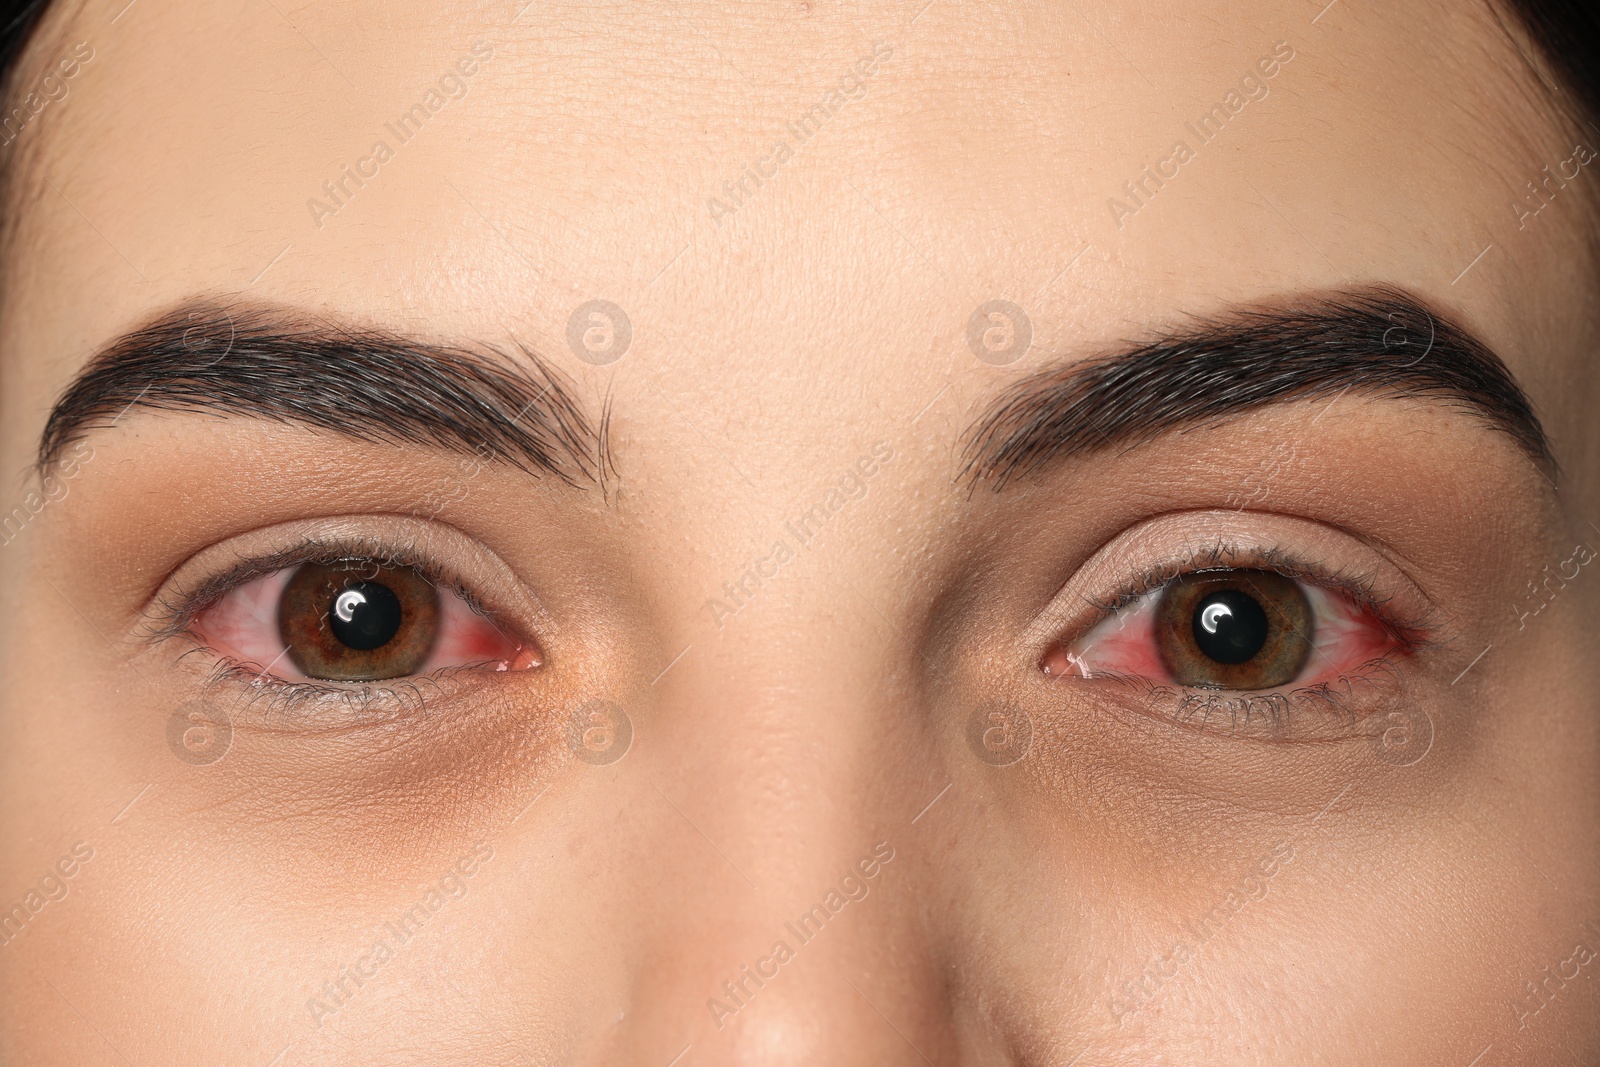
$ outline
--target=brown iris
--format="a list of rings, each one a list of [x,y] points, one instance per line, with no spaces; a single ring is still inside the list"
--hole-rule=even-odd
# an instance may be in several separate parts
[[[1164,664],[1179,684],[1238,690],[1261,690],[1289,684],[1300,673],[1311,651],[1313,617],[1308,600],[1296,581],[1275,572],[1256,570],[1196,572],[1173,580],[1162,593],[1154,621],[1155,637]]]
[[[304,674],[320,680],[371,681],[411,675],[426,662],[438,635],[440,610],[438,588],[412,568],[383,566],[373,561],[349,561],[330,564],[304,564],[287,582],[279,603],[279,630],[290,657]]]

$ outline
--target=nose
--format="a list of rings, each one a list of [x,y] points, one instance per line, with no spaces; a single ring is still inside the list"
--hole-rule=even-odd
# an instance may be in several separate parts
[[[933,838],[911,820],[939,783],[938,761],[907,705],[887,685],[879,639],[822,624],[806,629],[808,649],[795,651],[798,613],[773,615],[788,624],[782,634],[752,619],[745,629],[723,628],[721,641],[692,650],[669,672],[632,766],[641,863],[611,908],[633,941],[616,945],[626,1013],[590,1062],[695,1065],[871,1064],[880,1067],[959,1062],[945,1051],[955,1046],[938,932]]]

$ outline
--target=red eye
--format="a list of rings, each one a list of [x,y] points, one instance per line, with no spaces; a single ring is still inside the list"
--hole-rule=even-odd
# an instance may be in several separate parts
[[[1076,642],[1056,646],[1046,655],[1041,668],[1049,675],[1076,674],[1085,678],[1108,674],[1142,678],[1162,684],[1239,691],[1256,691],[1331,682],[1390,652],[1399,642],[1383,621],[1354,604],[1343,594],[1271,571],[1252,569],[1198,571],[1175,579],[1118,610]]]
[[[413,567],[387,565],[369,560],[348,560],[330,564],[309,563],[276,571],[237,586],[199,614],[191,630],[218,654],[281,680],[374,681],[426,674],[443,668],[471,666],[503,671],[528,669],[540,665],[539,651],[529,643],[515,640],[450,589],[441,589]]]

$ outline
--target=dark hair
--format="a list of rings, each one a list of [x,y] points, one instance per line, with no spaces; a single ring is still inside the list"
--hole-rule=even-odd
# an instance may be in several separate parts
[[[1600,5],[1593,0],[1503,0],[1504,5],[1516,15],[1568,91],[1575,97],[1583,112],[1582,118],[1592,125],[1600,120]]]
[[[0,88],[6,85],[17,58],[24,49],[50,0],[8,0],[0,3]]]

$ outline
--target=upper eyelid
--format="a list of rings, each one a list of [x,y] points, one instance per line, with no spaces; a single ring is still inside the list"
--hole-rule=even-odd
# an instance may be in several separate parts
[[[1082,632],[1148,596],[1155,595],[1177,578],[1208,571],[1267,570],[1307,583],[1347,599],[1356,610],[1372,616],[1393,633],[1396,639],[1413,652],[1446,644],[1437,638],[1439,615],[1435,608],[1419,614],[1398,612],[1391,606],[1393,598],[1380,595],[1371,575],[1334,573],[1309,562],[1301,562],[1278,550],[1271,550],[1252,560],[1248,554],[1237,563],[1177,570],[1159,580],[1143,578],[1115,598],[1115,603],[1090,601],[1103,613]]]
[[[484,608],[476,594],[465,584],[453,576],[446,565],[411,551],[395,552],[380,546],[354,543],[307,541],[264,557],[241,559],[237,565],[207,578],[193,587],[174,590],[161,599],[162,624],[153,636],[162,637],[181,632],[194,622],[195,618],[229,593],[258,578],[307,563],[368,562],[415,569],[440,588],[454,592],[476,610],[492,618],[496,614]],[[168,603],[168,598],[176,599],[179,603]]]
[[[1356,609],[1374,615],[1409,646],[1427,643],[1425,636],[1432,628],[1428,617],[1414,618],[1408,615],[1398,615],[1387,606],[1389,599],[1376,594],[1371,576],[1337,574],[1309,562],[1298,561],[1281,549],[1269,549],[1259,552],[1241,551],[1237,562],[1204,566],[1175,565],[1169,573],[1164,565],[1135,580],[1110,603],[1091,601],[1102,613],[1089,628],[1144,598],[1156,594],[1180,577],[1210,571],[1267,570],[1301,581],[1308,582],[1349,600]]]
[[[1335,574],[1310,562],[1298,560],[1281,548],[1242,551],[1218,542],[1202,565],[1189,565],[1198,562],[1198,556],[1179,564],[1175,561],[1159,565],[1141,574],[1111,598],[1103,600],[1088,599],[1109,615],[1187,575],[1215,571],[1250,569],[1270,571],[1344,594],[1360,608],[1379,611],[1386,599],[1375,593],[1372,576]],[[1238,558],[1233,562],[1221,562],[1224,557],[1236,553]]]
[[[1057,643],[1085,632],[1112,613],[1106,602],[1124,595],[1122,607],[1179,574],[1200,569],[1245,568],[1273,569],[1345,594],[1398,630],[1417,646],[1448,642],[1444,616],[1415,581],[1387,553],[1352,534],[1322,522],[1291,515],[1202,509],[1150,516],[1116,534],[1091,551],[1023,631],[1024,644],[1041,656]]]
[[[133,635],[149,645],[183,631],[201,611],[246,582],[285,567],[316,560],[373,559],[416,567],[446,588],[462,593],[466,603],[497,622],[522,632],[549,653],[549,642],[561,632],[555,618],[535,593],[498,554],[464,532],[438,520],[373,513],[286,522],[232,537],[196,552],[171,572],[140,610]]]

